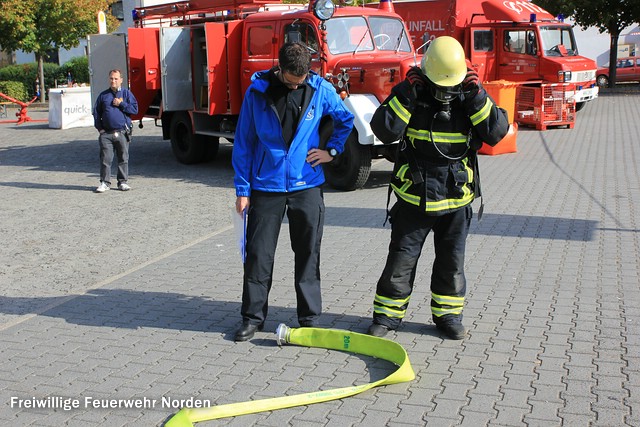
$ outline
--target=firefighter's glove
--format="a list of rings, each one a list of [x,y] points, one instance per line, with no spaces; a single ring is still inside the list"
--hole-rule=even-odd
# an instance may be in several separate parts
[[[409,102],[409,106],[411,109],[415,109],[419,95],[421,92],[427,88],[427,81],[425,76],[420,68],[416,66],[410,68],[406,75],[406,79],[410,86],[407,96]]]
[[[412,87],[416,88],[419,87],[423,88],[427,86],[427,81],[425,76],[419,67],[414,66],[409,69],[406,75],[406,79],[408,80]]]
[[[467,73],[462,83],[463,91],[465,95],[465,98],[470,99],[474,97],[478,94],[480,86],[479,85],[479,78],[478,74],[474,69],[467,65]]]

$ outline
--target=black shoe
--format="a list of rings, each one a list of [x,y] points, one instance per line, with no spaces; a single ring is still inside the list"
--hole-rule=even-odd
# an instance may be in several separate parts
[[[308,320],[304,321],[299,321],[299,326],[302,327],[317,327],[317,325],[315,321],[311,320]]]
[[[370,335],[377,337],[384,337],[391,330],[389,327],[382,325],[373,323],[367,330],[367,334]]]
[[[456,340],[461,340],[465,338],[466,334],[466,330],[462,323],[462,317],[457,315],[447,315],[440,317],[434,317],[433,319],[437,329],[439,330],[451,339]]]
[[[235,337],[235,341],[246,341],[252,338],[256,331],[262,331],[263,327],[263,324],[252,324],[247,322],[243,322],[242,326],[236,333]]]

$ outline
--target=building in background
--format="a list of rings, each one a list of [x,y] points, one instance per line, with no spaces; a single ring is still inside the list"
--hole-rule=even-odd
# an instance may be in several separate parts
[[[590,27],[583,31],[579,26],[574,26],[574,32],[579,50],[581,55],[595,60],[599,66],[604,66],[609,64],[610,36],[608,33],[599,33],[597,28]],[[640,25],[636,25],[625,28],[620,35],[618,42],[618,58],[633,56],[640,56]],[[570,19],[568,22],[572,23]]]

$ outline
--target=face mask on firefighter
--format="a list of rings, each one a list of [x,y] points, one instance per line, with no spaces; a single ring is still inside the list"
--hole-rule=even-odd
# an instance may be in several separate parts
[[[435,119],[442,121],[449,121],[451,117],[450,112],[450,103],[457,97],[462,93],[461,86],[457,85],[452,87],[443,87],[433,84],[432,85],[431,90],[434,98],[441,103],[440,110],[434,116]]]
[[[432,87],[432,94],[435,99],[443,103],[449,103],[457,97],[462,94],[462,90],[460,84],[452,87],[444,87],[433,84]]]

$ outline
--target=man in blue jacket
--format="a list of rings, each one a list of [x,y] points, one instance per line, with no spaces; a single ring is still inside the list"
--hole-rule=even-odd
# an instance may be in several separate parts
[[[115,151],[117,155],[118,163],[117,177],[118,187],[121,191],[127,191],[131,188],[128,183],[128,154],[132,123],[129,116],[138,112],[138,102],[130,90],[121,87],[123,82],[121,71],[114,68],[109,74],[110,87],[99,95],[93,110],[94,125],[99,132],[100,158],[101,163],[100,172],[100,184],[95,191],[99,194],[109,190],[111,185],[111,166]]]
[[[288,218],[291,243],[295,256],[295,285],[298,321],[301,327],[316,326],[322,308],[321,299],[319,261],[325,209],[321,186],[325,181],[322,164],[330,162],[343,151],[344,144],[352,129],[353,115],[349,112],[331,84],[310,70],[311,58],[308,48],[298,43],[286,43],[280,49],[278,67],[256,73],[243,101],[235,136],[232,161],[235,172],[236,212],[248,215],[241,315],[242,325],[235,335],[235,341],[246,341],[262,328],[268,312],[268,297],[272,284],[273,263],[279,234],[285,211]],[[320,149],[320,120],[327,116],[332,119],[333,130],[326,143],[326,149]]]

